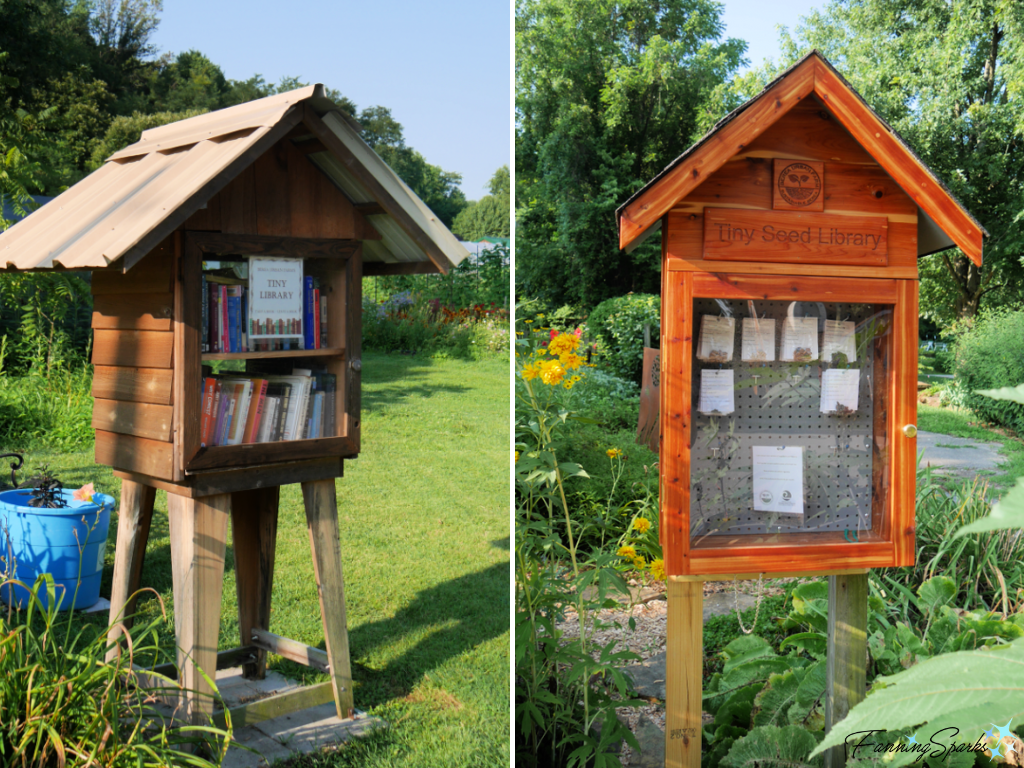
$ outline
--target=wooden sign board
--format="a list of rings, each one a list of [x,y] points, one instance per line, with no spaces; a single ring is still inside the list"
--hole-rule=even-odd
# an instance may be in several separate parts
[[[795,262],[842,265],[887,266],[887,238],[888,220],[884,217],[834,215],[830,214],[787,212],[765,212],[756,210],[707,208],[704,213],[703,259],[754,262]]]
[[[825,193],[824,188],[824,164],[820,162],[780,159],[774,159],[773,164],[773,210],[794,210],[820,212],[824,210]]]

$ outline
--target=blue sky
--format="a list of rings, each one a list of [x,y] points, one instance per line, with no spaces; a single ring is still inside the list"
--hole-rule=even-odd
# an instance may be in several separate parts
[[[775,0],[724,0],[723,20],[726,25],[725,36],[742,39],[748,42],[747,56],[752,66],[760,65],[765,58],[777,59],[779,54],[777,25],[789,27],[791,33],[796,27],[800,17],[808,15],[812,10],[823,8],[826,4],[825,0]]]
[[[403,125],[406,143],[423,154],[429,162],[463,175],[462,189],[470,200],[485,196],[487,182],[500,165],[511,164],[511,13],[509,3],[491,0],[438,0],[429,3],[410,0],[342,1],[302,0],[270,2],[266,0],[164,0],[161,22],[153,38],[161,53],[198,49],[222,68],[227,78],[244,80],[259,72],[269,83],[290,75],[338,89],[360,108],[376,105],[388,106],[396,120]]]

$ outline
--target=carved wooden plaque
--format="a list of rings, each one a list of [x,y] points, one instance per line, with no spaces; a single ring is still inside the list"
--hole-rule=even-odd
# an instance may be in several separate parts
[[[825,194],[824,187],[824,164],[820,162],[780,159],[775,159],[773,170],[773,209],[778,210],[823,212]]]

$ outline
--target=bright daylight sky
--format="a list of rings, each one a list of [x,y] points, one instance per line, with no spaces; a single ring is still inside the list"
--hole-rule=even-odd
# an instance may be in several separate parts
[[[745,40],[748,44],[746,55],[752,66],[760,65],[766,57],[775,60],[779,57],[778,32],[776,28],[779,24],[788,27],[791,33],[796,29],[800,17],[808,15],[813,9],[822,9],[826,4],[825,0],[733,0],[723,0],[724,5],[723,20],[726,25],[725,36]]]
[[[487,194],[486,183],[500,166],[511,163],[510,12],[507,0],[398,0],[371,2],[347,0],[292,0],[288,2],[261,0],[164,0],[161,22],[153,38],[161,53],[197,49],[222,68],[228,79],[244,80],[258,73],[274,84],[286,75],[337,89],[361,108],[380,104],[391,109],[393,117],[403,126],[406,143],[424,155],[428,162],[462,175],[462,190],[473,201]]]

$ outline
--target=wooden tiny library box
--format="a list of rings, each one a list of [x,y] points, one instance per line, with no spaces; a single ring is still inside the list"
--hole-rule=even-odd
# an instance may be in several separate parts
[[[955,246],[980,265],[984,231],[912,152],[818,53],[812,53],[723,121],[619,209],[620,245],[630,249],[658,227],[662,229],[661,392],[660,415],[661,537],[669,576],[806,572],[909,565],[914,562],[918,316],[918,257]]]
[[[112,468],[122,484],[110,619],[130,629],[134,593],[145,584],[143,563],[157,488],[167,491],[178,647],[177,673],[191,716],[200,721],[214,709],[205,677],[221,667],[243,664],[246,677],[264,677],[268,651],[329,673],[329,683],[257,703],[256,719],[334,700],[339,718],[351,717],[353,704],[335,489],[344,461],[360,453],[362,276],[445,272],[469,255],[452,234],[359,136],[359,126],[331,102],[319,84],[149,130],[138,142],[112,155],[102,167],[0,236],[0,267],[17,270],[92,269],[95,460]],[[270,633],[269,624],[280,485],[301,482],[323,618],[326,652]],[[232,518],[241,646],[217,653],[228,517]],[[236,727],[245,722],[245,707],[231,714]]]

